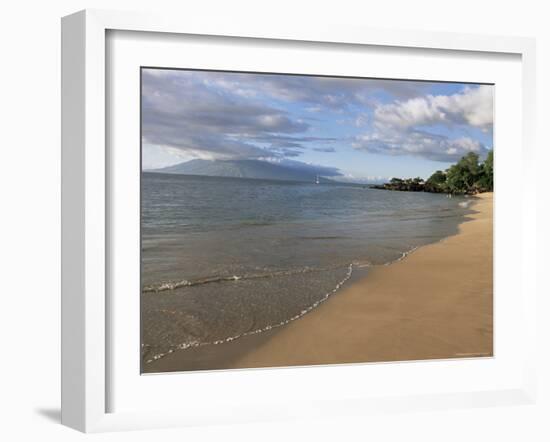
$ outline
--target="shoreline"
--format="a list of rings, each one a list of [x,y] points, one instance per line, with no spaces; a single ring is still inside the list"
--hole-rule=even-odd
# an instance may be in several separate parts
[[[306,315],[278,329],[243,337],[228,343],[178,351],[142,367],[145,373],[203,370],[315,365],[493,356],[492,312],[492,192],[471,197],[474,203],[470,208],[475,212],[459,225],[458,233],[431,244],[420,247],[405,257],[388,265],[374,266],[368,269],[368,276],[362,276],[343,288]]]

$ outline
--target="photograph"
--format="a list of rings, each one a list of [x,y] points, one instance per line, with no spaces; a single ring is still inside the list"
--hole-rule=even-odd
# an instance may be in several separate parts
[[[141,170],[140,174],[141,228],[140,359],[141,374],[214,370],[289,367],[493,357],[493,230],[494,84],[411,79],[352,77],[287,73],[222,71],[141,66],[140,81]]]

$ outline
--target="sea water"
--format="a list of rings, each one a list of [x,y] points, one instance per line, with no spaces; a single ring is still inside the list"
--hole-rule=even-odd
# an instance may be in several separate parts
[[[393,262],[419,247],[453,234],[468,213],[468,199],[419,192],[397,192],[371,189],[366,186],[332,183],[322,184],[249,179],[143,173],[141,191],[141,317],[143,362],[147,363],[174,351],[196,346],[222,344],[247,335],[277,328],[301,317],[338,292],[357,270]]]

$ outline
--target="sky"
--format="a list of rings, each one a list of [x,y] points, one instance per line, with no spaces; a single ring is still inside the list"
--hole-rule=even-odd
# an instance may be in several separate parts
[[[224,160],[254,159],[318,170],[319,175],[338,180],[362,182],[383,181],[393,177],[428,177],[436,170],[444,170],[470,151],[477,152],[482,159],[493,146],[493,85],[396,80],[182,70],[153,69],[143,68],[142,74],[142,169],[155,169],[195,159]]]

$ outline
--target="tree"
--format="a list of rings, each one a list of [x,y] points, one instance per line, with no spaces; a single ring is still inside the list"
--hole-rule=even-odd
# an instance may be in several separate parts
[[[470,152],[461,158],[457,163],[453,165],[445,171],[438,170],[431,175],[425,182],[419,177],[402,179],[398,178],[392,178],[389,183],[373,187],[381,189],[405,191],[421,191],[437,193],[472,194],[489,191],[493,191],[493,150],[488,152],[487,157],[483,163],[479,163],[479,155],[473,152]]]
[[[481,167],[482,171],[481,176],[479,180],[479,185],[482,191],[493,191],[493,151],[491,150],[487,155],[487,157]]]
[[[453,193],[472,193],[477,190],[475,185],[481,176],[482,169],[479,163],[479,157],[477,153],[470,152],[463,157],[454,165],[447,170],[447,178],[446,182],[448,192]]]
[[[425,183],[425,191],[430,192],[440,193],[441,192],[445,192],[446,186],[446,181],[447,177],[444,171],[438,170],[432,174]]]
[[[390,184],[395,185],[399,185],[403,184],[403,180],[399,178],[393,177],[395,178],[391,178],[390,183]]]
[[[409,189],[413,191],[423,191],[424,189],[424,181],[422,178],[418,177],[412,179],[409,184]]]

